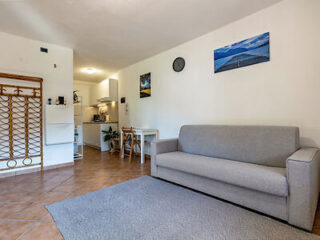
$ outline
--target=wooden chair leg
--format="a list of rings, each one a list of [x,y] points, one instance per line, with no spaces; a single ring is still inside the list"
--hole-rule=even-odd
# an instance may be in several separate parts
[[[134,140],[132,137],[131,142],[131,147],[130,151],[129,162],[131,162],[133,150],[134,144]]]
[[[141,147],[140,143],[136,137],[135,136],[136,142],[140,150],[141,153]]]

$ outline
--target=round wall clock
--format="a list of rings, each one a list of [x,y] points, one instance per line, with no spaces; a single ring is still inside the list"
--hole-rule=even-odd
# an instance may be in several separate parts
[[[182,57],[178,57],[174,60],[173,65],[173,70],[176,72],[180,72],[184,69],[185,65],[185,61]]]

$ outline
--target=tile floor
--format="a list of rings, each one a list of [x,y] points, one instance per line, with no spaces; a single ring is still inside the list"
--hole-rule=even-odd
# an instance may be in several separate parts
[[[117,154],[103,153],[88,146],[85,150],[85,159],[76,161],[75,166],[45,171],[42,173],[34,173],[2,179],[0,179],[0,240],[30,240],[58,240],[63,238],[45,207],[45,205],[83,194],[144,175],[148,175],[150,171],[150,163],[147,159],[146,165],[141,165],[138,157],[130,163],[125,159],[120,159]]]
[[[0,179],[0,240],[59,240],[63,238],[45,207],[45,205],[80,195],[145,175],[149,175],[150,171],[150,163],[149,159],[145,165],[141,165],[138,157],[130,163],[125,159],[123,160],[119,158],[118,154],[103,153],[92,148],[85,147],[85,159],[76,161],[75,166],[46,171],[42,173],[34,173],[2,179]],[[313,232],[320,235],[320,213],[318,209]]]

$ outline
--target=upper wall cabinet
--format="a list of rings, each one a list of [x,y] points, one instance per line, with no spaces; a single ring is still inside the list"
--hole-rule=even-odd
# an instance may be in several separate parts
[[[118,99],[118,81],[114,79],[108,79],[92,86],[90,90],[90,105],[95,105],[103,101],[117,101]]]

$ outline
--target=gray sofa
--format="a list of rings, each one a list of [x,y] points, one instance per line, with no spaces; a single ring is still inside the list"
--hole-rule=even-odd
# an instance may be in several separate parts
[[[319,187],[319,163],[320,151],[316,148],[301,148],[299,142],[299,129],[295,127],[255,126],[232,126],[210,125],[190,125],[181,127],[178,139],[159,140],[151,143],[151,175],[160,178],[224,199],[286,221],[291,224],[307,230],[312,229],[318,199]]]

